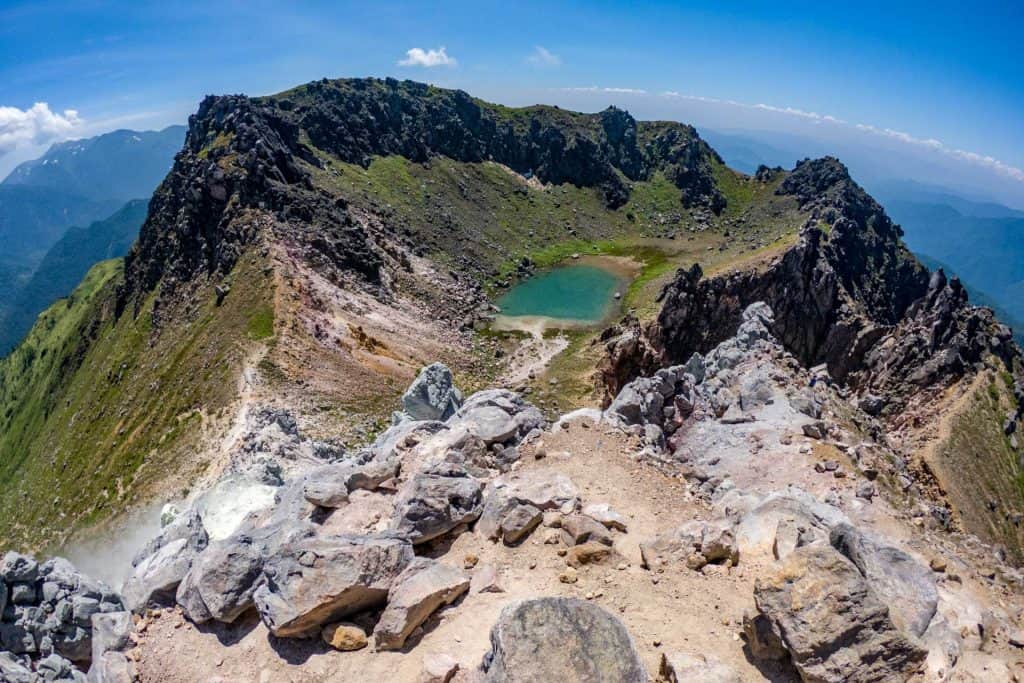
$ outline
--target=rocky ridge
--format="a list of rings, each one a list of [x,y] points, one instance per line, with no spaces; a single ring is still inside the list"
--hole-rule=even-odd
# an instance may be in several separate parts
[[[636,122],[627,112],[613,108],[590,116],[546,106],[514,110],[485,103],[461,91],[446,90],[410,81],[359,79],[329,81],[324,79],[266,99],[237,96],[207,97],[190,119],[188,136],[170,174],[157,190],[139,240],[126,260],[126,280],[118,305],[123,310],[131,300],[136,305],[159,284],[167,293],[198,276],[227,274],[245,248],[270,226],[315,266],[335,278],[380,288],[387,280],[382,268],[409,268],[400,252],[404,239],[384,226],[371,224],[349,210],[347,202],[314,186],[312,172],[323,164],[317,154],[327,154],[346,163],[368,165],[373,157],[397,155],[422,164],[437,156],[468,162],[493,161],[546,183],[598,188],[611,209],[624,205],[631,191],[627,181],[647,179],[656,171],[663,172],[682,190],[684,205],[720,211],[726,203],[712,176],[711,161],[722,162],[692,127],[681,124]]]

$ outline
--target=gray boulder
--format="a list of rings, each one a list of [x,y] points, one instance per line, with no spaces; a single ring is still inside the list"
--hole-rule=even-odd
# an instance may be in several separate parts
[[[153,555],[166,545],[181,539],[185,539],[187,549],[194,554],[202,551],[207,546],[209,538],[199,513],[196,509],[191,508],[171,519],[169,523],[162,528],[161,532],[136,554],[131,564],[134,568],[147,558]]]
[[[470,589],[470,580],[462,571],[451,566],[428,558],[416,558],[403,570],[389,590],[386,607],[374,630],[376,647],[381,650],[394,650],[402,648],[410,634],[441,606],[450,604]]]
[[[253,596],[262,577],[263,560],[260,551],[252,537],[244,534],[237,534],[228,539],[212,543],[194,562],[188,574],[178,588],[176,599],[193,621],[202,623],[211,619],[227,623],[233,622],[254,605]]]
[[[164,545],[158,550],[141,561],[125,581],[121,591],[126,605],[132,611],[138,613],[153,605],[165,605],[173,602],[176,589],[189,570],[194,554],[188,547],[188,538],[179,538]]]
[[[398,495],[390,527],[416,544],[422,543],[443,535],[462,525],[469,525],[480,516],[482,509],[482,490],[480,482],[469,474],[463,466],[441,463],[415,475],[404,484]]]
[[[916,642],[907,638],[891,621],[888,608],[871,589],[868,583],[854,564],[830,545],[819,543],[797,548],[768,575],[756,581],[754,595],[757,609],[770,623],[773,638],[782,644],[804,680],[827,683],[906,680],[919,670],[927,654]]]
[[[484,683],[533,683],[539,681],[586,681],[590,683],[645,683],[648,678],[631,637],[618,619],[598,606],[578,599],[548,597],[515,603],[504,608],[491,632],[491,650],[485,657],[482,666]]]
[[[518,433],[520,427],[516,420],[507,412],[500,407],[484,405],[462,413],[459,419],[461,424],[471,435],[480,439],[487,445],[506,442]]]
[[[518,505],[530,505],[542,511],[559,510],[566,514],[573,512],[579,504],[579,495],[578,490],[569,478],[564,475],[532,471],[521,473],[514,473],[501,476],[490,483],[484,492],[483,508],[476,529],[488,539],[498,539],[503,535],[502,523],[506,516]]]
[[[0,681],[7,683],[37,683],[37,678],[30,669],[10,652],[0,650]]]
[[[822,408],[820,403],[811,391],[807,390],[802,390],[789,398],[789,402],[793,409],[813,419],[818,420],[821,416],[822,412]]]
[[[605,418],[615,423],[626,426],[652,423],[661,424],[664,418],[665,395],[660,391],[664,380],[654,377],[640,377],[623,386],[615,398],[605,411]]]
[[[582,514],[571,514],[564,517],[561,521],[561,529],[563,538],[568,546],[579,545],[593,541],[610,547],[614,543],[610,533],[604,525],[590,517]]]
[[[698,353],[694,353],[686,363],[682,366],[680,374],[688,374],[692,376],[697,384],[701,383],[705,380],[706,369],[704,357]]]
[[[866,578],[872,590],[889,608],[891,619],[897,627],[919,637],[924,634],[936,612],[938,604],[938,592],[933,572],[901,550],[885,545],[844,523],[831,530],[830,543],[851,561]]]
[[[660,670],[661,676],[669,683],[688,683],[692,682],[709,683],[742,683],[742,678],[736,671],[716,658],[709,655],[674,652],[663,653]]]
[[[133,630],[132,614],[127,611],[118,612],[93,615],[91,620],[92,632],[92,639],[91,654],[93,663],[99,662],[103,655],[109,652],[123,652],[131,646],[130,636]]]
[[[87,678],[88,683],[133,683],[135,679],[132,665],[123,653],[110,651],[103,654],[99,660],[93,663]]]
[[[39,565],[33,558],[12,551],[5,554],[0,564],[0,578],[9,584],[20,583],[31,583],[37,580],[39,576]]]
[[[504,543],[508,545],[515,545],[528,536],[543,520],[543,513],[536,507],[526,504],[522,504],[514,507],[503,519],[501,523],[501,530]]]
[[[446,420],[458,410],[462,403],[462,396],[458,389],[454,387],[452,373],[446,366],[440,363],[434,363],[422,369],[420,373],[402,397],[401,401],[404,413],[414,420]]]
[[[412,546],[406,539],[388,535],[334,536],[301,538],[282,545],[275,555],[265,560],[263,572],[266,579],[254,593],[255,604],[264,622],[273,634],[280,637],[303,637],[323,624],[340,620],[346,616],[384,603],[395,580],[414,558]]]

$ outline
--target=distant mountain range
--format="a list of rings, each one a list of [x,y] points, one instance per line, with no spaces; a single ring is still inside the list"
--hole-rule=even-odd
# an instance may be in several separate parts
[[[166,174],[185,137],[185,126],[172,126],[160,131],[143,132],[119,130],[92,138],[54,144],[41,158],[20,164],[0,185],[0,356],[27,331],[36,315],[56,299],[69,293],[89,267],[101,258],[123,255],[132,240],[124,241],[126,230],[137,234],[145,215],[139,211]],[[76,246],[75,241],[58,244],[75,226],[69,238],[88,240]],[[44,276],[52,279],[50,285],[41,280]],[[50,264],[44,272],[40,270],[42,264]],[[104,237],[102,230],[114,230]]]
[[[868,178],[858,178],[884,206],[891,217],[904,228],[907,245],[931,267],[941,267],[963,279],[974,302],[993,308],[1004,322],[1013,327],[1018,339],[1024,340],[1024,212],[963,191],[906,180],[876,178],[872,169],[864,168]],[[836,152],[822,147],[822,142],[787,135],[723,132],[703,130],[702,134],[730,166],[751,174],[759,165],[791,167],[797,159]]]
[[[55,144],[39,159],[26,162],[15,168],[3,182],[3,186],[46,188],[58,191],[62,194],[96,200],[118,200],[122,203],[132,199],[147,198],[167,173],[176,153],[180,150],[187,129],[183,126],[172,126],[160,131],[146,131],[118,130],[92,138]]]
[[[35,321],[38,314],[54,301],[69,294],[81,281],[89,269],[98,262],[124,255],[136,238],[147,214],[148,200],[132,200],[107,219],[94,222],[85,228],[73,227],[50,249],[29,280],[17,289],[15,295],[0,318],[0,355],[4,355],[18,343]]]

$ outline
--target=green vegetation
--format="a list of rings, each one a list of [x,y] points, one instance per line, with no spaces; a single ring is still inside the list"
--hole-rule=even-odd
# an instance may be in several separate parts
[[[1024,532],[1008,518],[1008,512],[1024,512],[1024,470],[1002,429],[1003,421],[1013,402],[1012,379],[1009,388],[1004,377],[992,375],[968,397],[958,415],[952,418],[948,437],[936,450],[933,465],[943,486],[961,515],[967,530],[1002,543],[1018,555],[1024,539]],[[989,501],[996,502],[995,511],[990,508]],[[961,476],[964,471],[970,471],[971,477]]]
[[[251,314],[248,320],[247,331],[249,338],[255,340],[261,340],[273,336],[274,332],[274,313],[271,307],[268,305],[260,308]]]
[[[252,331],[261,336],[272,324],[272,286],[257,260],[247,257],[234,269],[232,290],[223,306],[216,306],[213,292],[201,287],[188,311],[161,310],[176,323],[156,330],[152,318],[153,294],[134,318],[129,312],[114,320],[112,300],[121,275],[121,261],[104,262],[93,268],[71,296],[43,313],[23,344],[0,365],[0,545],[31,550],[58,545],[75,529],[100,521],[155,490],[165,490],[171,473],[182,477],[185,484],[204,467],[192,457],[190,449],[202,435],[202,424],[222,416],[235,397],[236,377]]]

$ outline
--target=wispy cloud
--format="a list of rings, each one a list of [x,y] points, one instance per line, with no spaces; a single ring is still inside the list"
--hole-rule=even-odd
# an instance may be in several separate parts
[[[544,47],[537,45],[531,54],[527,57],[526,61],[533,65],[543,67],[549,67],[558,66],[562,64],[561,58]]]
[[[951,147],[937,139],[917,137],[905,132],[862,123],[850,124],[846,121],[835,116],[789,107],[781,107],[764,104],[748,104],[731,100],[682,94],[676,91],[663,91],[660,96],[669,99],[676,99],[734,106],[765,111],[803,118],[816,123],[831,123],[841,125],[849,125],[862,132],[891,139],[907,144],[931,150],[974,165],[988,168],[1000,174],[1024,183],[1024,170],[1006,163],[991,156]]]
[[[51,111],[47,103],[40,102],[25,110],[14,107],[0,106],[0,157],[23,145],[41,145],[70,137],[83,122],[76,110],[68,109],[61,113]]]
[[[435,49],[424,49],[417,47],[409,49],[406,53],[406,57],[397,63],[401,66],[415,66],[429,68],[441,66],[454,66],[458,63],[455,58],[447,54],[445,46]]]
[[[614,87],[584,86],[580,87],[569,87],[559,89],[564,92],[593,93],[627,94],[638,95],[644,95],[648,94],[646,90],[642,89]]]
[[[1024,183],[1024,170],[1005,163],[991,156],[950,147],[940,141],[933,138],[919,138],[904,132],[887,128],[880,128],[866,124],[855,124],[856,128],[861,131],[898,140],[905,143],[934,150],[972,164],[989,168],[1004,175]]]

